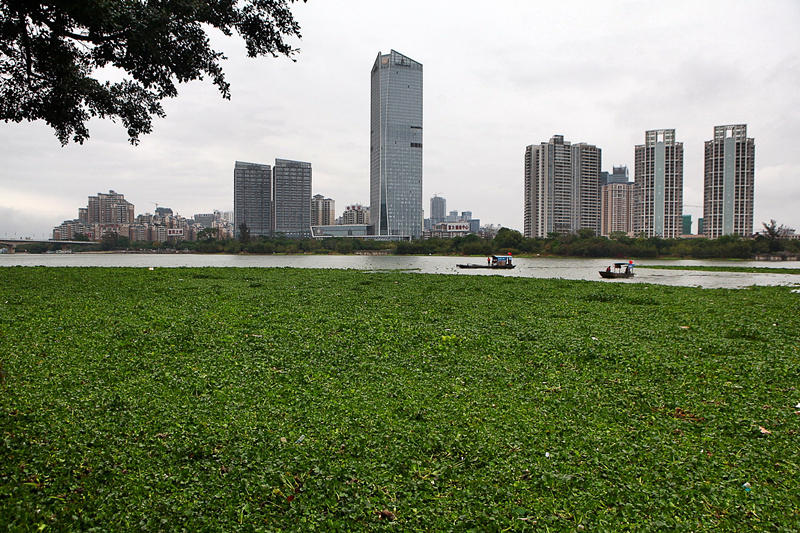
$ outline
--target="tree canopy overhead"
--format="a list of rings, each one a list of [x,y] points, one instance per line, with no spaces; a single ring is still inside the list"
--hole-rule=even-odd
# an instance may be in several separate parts
[[[271,55],[292,57],[297,51],[286,40],[300,36],[300,29],[289,8],[291,0],[0,0],[0,120],[17,122],[43,120],[53,128],[63,146],[71,140],[81,143],[90,137],[86,124],[92,116],[119,120],[126,129],[131,143],[138,144],[139,136],[152,132],[152,117],[165,117],[161,100],[178,95],[176,84],[209,77],[218,88],[223,98],[230,99],[230,89],[220,64],[225,56],[211,47],[206,30],[214,28],[229,36],[236,32],[245,40],[248,57]],[[116,67],[128,74],[123,81],[114,82],[98,80],[98,69]]]

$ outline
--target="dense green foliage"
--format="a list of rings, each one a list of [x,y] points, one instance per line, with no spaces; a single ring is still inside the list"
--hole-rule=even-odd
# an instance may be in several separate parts
[[[561,235],[552,235],[546,239],[526,239],[519,232],[503,229],[494,239],[493,246],[495,250],[507,249],[528,254],[582,257],[652,258],[659,257],[677,257],[702,259],[717,258],[738,258],[747,259],[759,254],[784,252],[800,253],[800,240],[782,239],[770,239],[760,236],[754,239],[745,239],[735,236],[724,236],[717,239],[694,238],[684,239],[663,239],[655,237],[647,238],[642,237],[634,238],[621,235],[610,238],[594,236],[591,231],[582,230],[579,234]]]
[[[749,259],[758,254],[777,253],[800,253],[800,239],[771,239],[761,236],[751,240],[728,236],[717,239],[674,239],[617,237],[613,238],[598,237],[589,232],[573,235],[553,235],[546,239],[526,239],[517,231],[504,228],[492,239],[482,238],[475,234],[451,239],[433,239],[397,242],[383,242],[353,238],[331,238],[322,240],[304,239],[290,239],[285,237],[265,238],[249,238],[245,240],[218,240],[211,238],[173,243],[129,242],[124,237],[113,241],[113,234],[97,248],[112,249],[145,250],[173,248],[204,253],[290,253],[345,254],[367,250],[386,250],[399,255],[421,254],[446,255],[484,255],[511,252],[515,254],[552,256],[634,258],[676,257],[701,259],[724,258]]]
[[[721,272],[734,272],[757,273],[784,274],[800,274],[800,269],[794,268],[766,267],[721,266],[682,265],[637,265],[637,268],[654,269],[679,270],[704,271]]]
[[[248,57],[290,55],[296,51],[284,40],[299,36],[299,26],[292,16],[288,5],[295,0],[204,0],[161,0],[154,2],[118,0],[0,0],[0,120],[16,122],[42,120],[52,127],[63,145],[71,139],[80,144],[89,137],[87,122],[92,116],[121,121],[132,143],[152,130],[152,118],[165,116],[161,100],[177,96],[177,84],[208,77],[226,99],[230,97],[230,89],[221,66],[224,55],[211,47],[209,36],[212,28],[225,35],[236,33],[245,41]],[[105,68],[123,72],[126,79],[110,82]]]
[[[721,290],[481,276],[456,276],[289,269],[65,269],[0,268],[0,435],[0,522],[10,529],[232,530],[467,529],[705,530],[797,530],[800,526],[800,419],[793,406],[800,401],[800,297],[785,287]]]

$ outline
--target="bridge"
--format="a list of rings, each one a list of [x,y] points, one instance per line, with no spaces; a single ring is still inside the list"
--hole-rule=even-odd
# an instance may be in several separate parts
[[[4,247],[8,249],[8,253],[15,253],[17,246],[25,244],[36,244],[41,243],[50,244],[73,245],[94,245],[99,243],[92,241],[80,241],[58,240],[49,239],[47,240],[27,239],[8,238],[0,237],[0,248]]]

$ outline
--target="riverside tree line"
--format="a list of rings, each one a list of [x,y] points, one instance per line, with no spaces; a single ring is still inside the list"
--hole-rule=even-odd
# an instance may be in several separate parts
[[[400,255],[487,255],[505,253],[548,256],[642,258],[672,257],[702,259],[719,258],[731,258],[748,259],[761,254],[800,253],[800,240],[789,238],[789,231],[771,221],[754,239],[746,239],[736,236],[724,236],[717,239],[694,238],[688,239],[665,239],[654,237],[630,237],[620,234],[608,238],[597,236],[590,230],[581,230],[576,234],[562,235],[552,234],[546,238],[526,238],[518,231],[503,227],[494,238],[483,238],[477,235],[470,235],[449,239],[435,239],[393,242],[386,242],[354,238],[292,239],[282,236],[267,238],[244,235],[237,239],[218,240],[212,232],[204,232],[200,241],[148,242],[133,241],[109,232],[98,244],[76,247],[75,250],[157,251],[166,249],[202,253],[221,253],[288,254],[297,253],[342,254],[369,252],[390,253]],[[32,243],[18,247],[18,251],[41,252],[62,249],[60,244]]]

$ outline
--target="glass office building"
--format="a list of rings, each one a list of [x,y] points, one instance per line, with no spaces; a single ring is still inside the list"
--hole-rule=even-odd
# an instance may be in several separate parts
[[[370,203],[371,232],[377,235],[394,235],[418,238],[422,237],[423,210],[422,206],[423,88],[423,68],[421,64],[393,50],[388,54],[378,54],[371,72]]]

